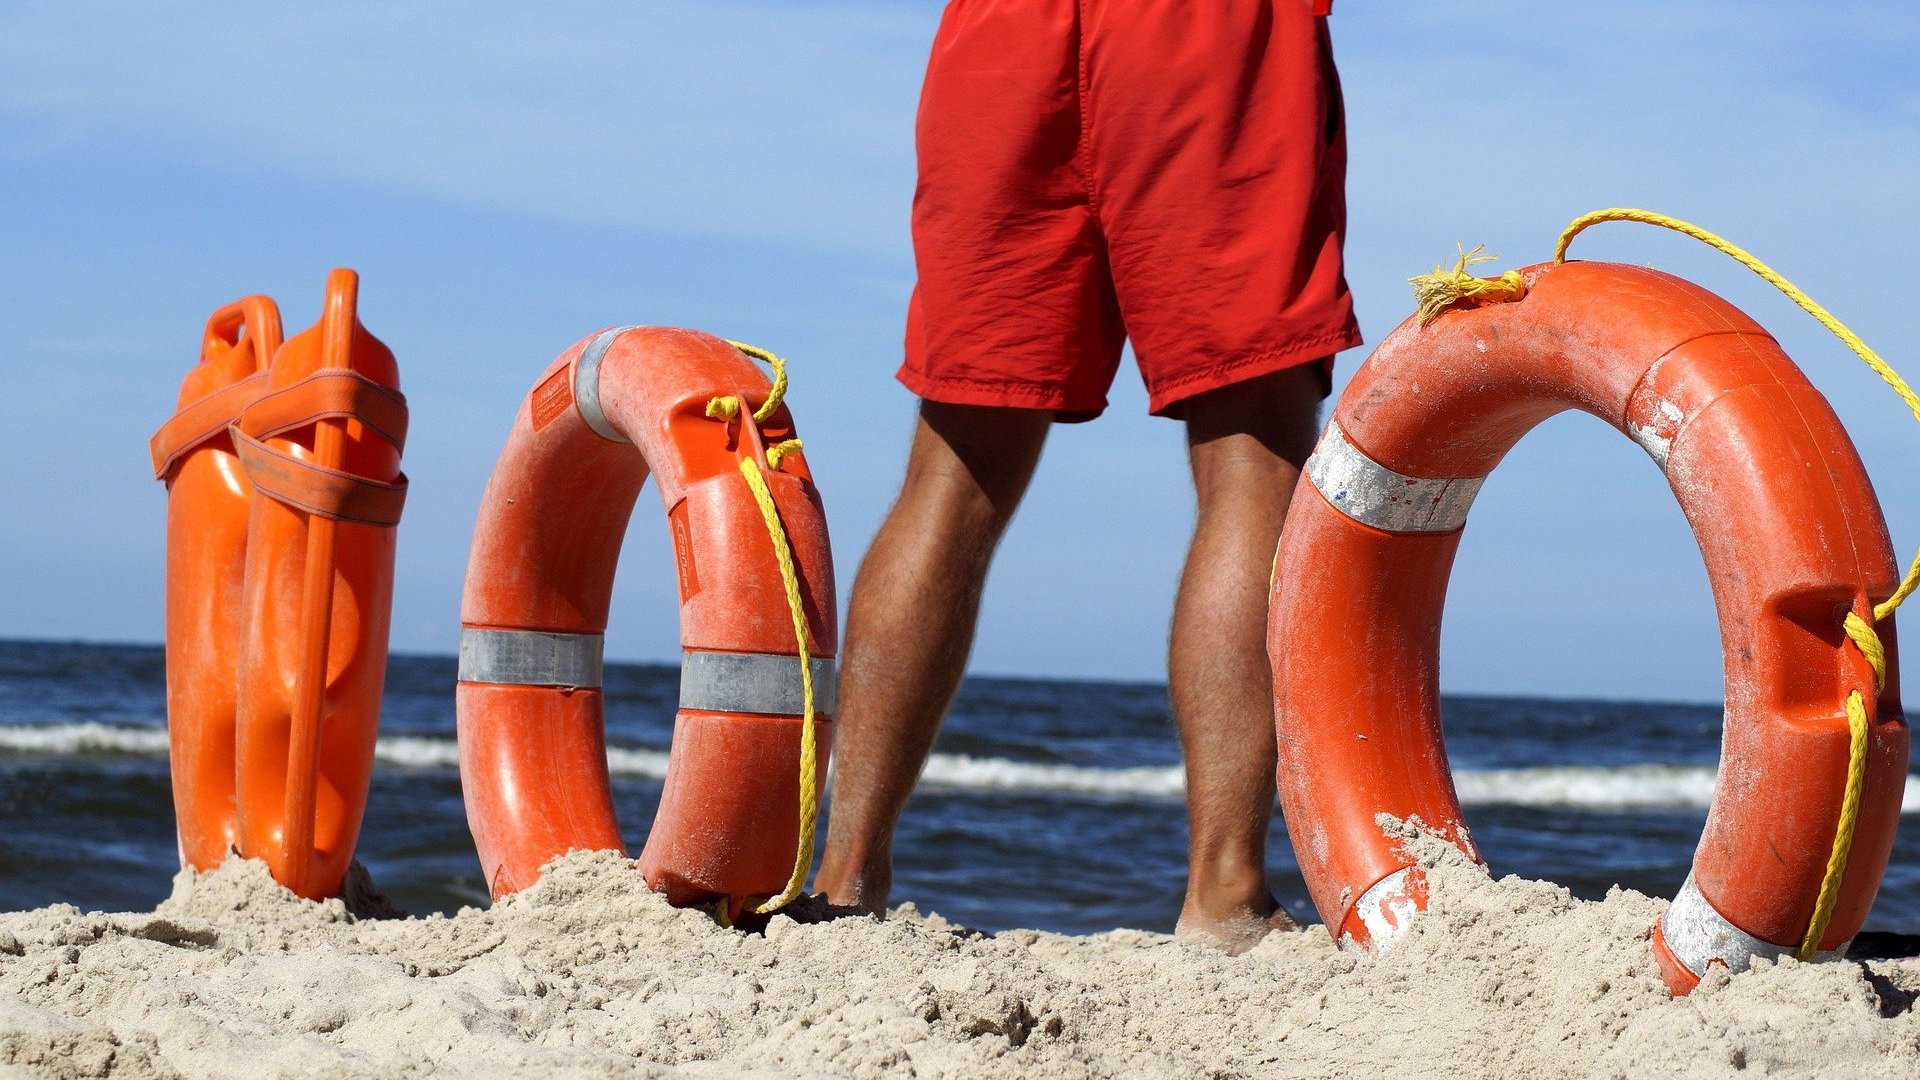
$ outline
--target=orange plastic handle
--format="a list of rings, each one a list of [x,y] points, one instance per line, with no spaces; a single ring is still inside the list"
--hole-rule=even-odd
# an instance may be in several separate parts
[[[326,285],[323,313],[324,324],[322,354],[322,367],[349,368],[357,311],[358,276],[355,271],[345,268],[335,268],[329,272]]]
[[[203,332],[200,355],[203,360],[209,357],[216,346],[235,347],[249,330],[259,347],[254,351],[260,368],[264,368],[282,343],[283,333],[278,308],[270,298],[262,295],[251,295],[232,302],[214,311],[210,316]]]
[[[336,520],[317,514],[308,523],[299,640],[303,663],[296,676],[288,751],[283,817],[289,876],[282,883],[300,892],[309,866],[315,828],[318,744],[324,699],[333,611],[336,544]],[[323,369],[350,369],[357,318],[358,275],[349,268],[331,269],[326,283],[320,351]],[[325,417],[314,424],[313,464],[326,473],[336,473],[342,463],[346,421]],[[397,523],[398,506],[394,506],[392,515]]]

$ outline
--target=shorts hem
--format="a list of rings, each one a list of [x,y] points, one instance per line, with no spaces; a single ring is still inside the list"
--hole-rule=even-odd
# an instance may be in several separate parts
[[[904,366],[896,374],[896,380],[923,400],[945,404],[1054,411],[1061,422],[1078,422],[1093,419],[1105,411],[1108,402],[1103,398],[1090,400],[1078,398],[1065,388],[1028,384],[1004,380],[974,379],[956,376],[931,376]]]
[[[1297,336],[1277,346],[1239,355],[1162,383],[1150,390],[1149,413],[1156,416],[1170,416],[1182,402],[1204,393],[1278,371],[1323,359],[1330,359],[1333,354],[1362,344],[1363,340],[1356,321],[1350,319],[1337,328]]]

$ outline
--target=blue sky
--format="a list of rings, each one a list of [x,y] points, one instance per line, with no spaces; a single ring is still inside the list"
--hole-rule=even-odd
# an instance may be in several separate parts
[[[167,415],[208,310],[244,292],[276,295],[292,329],[311,322],[330,265],[363,272],[363,317],[397,352],[414,410],[393,635],[396,650],[449,652],[477,499],[519,400],[550,357],[596,327],[630,321],[687,324],[770,346],[793,359],[795,408],[829,507],[843,591],[897,485],[913,402],[892,380],[912,267],[907,232],[914,102],[938,3],[683,2],[308,5],[11,3],[0,9],[0,360],[14,390],[0,443],[0,635],[150,641],[161,636],[164,494],[146,475],[145,437]],[[1367,337],[1375,342],[1411,308],[1405,281],[1465,243],[1485,243],[1510,266],[1545,258],[1566,219],[1598,205],[1646,205],[1690,218],[1743,242],[1812,291],[1899,365],[1920,341],[1913,254],[1920,249],[1920,13],[1909,3],[1388,4],[1341,0],[1333,22],[1352,139],[1350,273]],[[1477,503],[1449,595],[1442,682],[1451,691],[1715,700],[1721,691],[1717,629],[1697,552],[1662,480],[1636,447],[1588,417],[1553,420],[1518,447]],[[973,664],[982,673],[1160,679],[1170,599],[1192,513],[1179,425],[1144,416],[1144,395],[1128,366],[1100,423],[1059,430],[995,570]],[[1577,254],[1655,264],[1709,285],[1769,325],[1830,397],[1861,446],[1904,556],[1920,539],[1913,460],[1920,429],[1862,366],[1737,267],[1677,237],[1617,225],[1581,238]],[[618,658],[672,659],[677,635],[667,538],[649,494],[630,536],[607,647]],[[1341,384],[1365,353],[1340,358]]]

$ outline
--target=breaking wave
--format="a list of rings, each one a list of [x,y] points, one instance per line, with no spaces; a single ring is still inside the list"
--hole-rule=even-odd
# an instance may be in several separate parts
[[[1455,785],[1463,804],[1615,812],[1706,809],[1712,797],[1716,770],[1707,766],[1640,764],[1611,767],[1565,766],[1456,770]],[[935,753],[924,772],[923,785],[934,791],[1076,796],[1130,800],[1178,800],[1184,792],[1184,777],[1179,765],[1111,768]],[[0,754],[64,757],[161,757],[168,752],[164,729],[83,722],[48,725],[0,727]],[[395,735],[378,739],[376,758],[399,769],[450,770],[458,767],[458,748],[452,737]],[[613,775],[655,780],[665,777],[669,755],[661,749],[614,746],[607,751]],[[1920,814],[1920,776],[1910,775],[1903,802],[1903,814]]]

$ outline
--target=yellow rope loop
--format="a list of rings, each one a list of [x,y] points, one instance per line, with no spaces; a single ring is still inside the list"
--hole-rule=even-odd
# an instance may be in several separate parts
[[[742,457],[738,466],[759,508],[774,551],[792,621],[799,661],[803,701],[799,771],[799,802],[800,832],[793,870],[781,893],[752,909],[761,914],[777,911],[798,897],[811,864],[817,824],[818,753],[809,637],[793,552],[766,479],[753,457]],[[768,364],[774,376],[766,401],[750,415],[753,422],[761,425],[777,411],[789,386],[785,360],[770,351],[742,342],[728,340],[728,344],[747,355]],[[739,418],[745,403],[736,395],[721,395],[708,400],[704,415],[730,424]],[[768,468],[778,471],[787,457],[804,449],[802,439],[790,438],[766,447],[765,456]],[[731,926],[727,897],[717,903],[714,914],[722,926]]]
[[[1776,288],[1836,336],[1900,396],[1916,419],[1920,421],[1920,400],[1907,381],[1845,325],[1803,291],[1745,249],[1697,225],[1653,211],[1630,208],[1606,208],[1579,216],[1566,227],[1556,245],[1554,262],[1564,263],[1572,239],[1591,226],[1608,221],[1631,221],[1667,229],[1689,236],[1726,254]],[[1869,743],[1871,707],[1861,690],[1850,691],[1846,703],[1849,732],[1848,770],[1839,820],[1815,909],[1797,953],[1802,960],[1812,959],[1827,931],[1847,864],[1857,822]],[[1847,636],[1868,660],[1874,674],[1876,699],[1886,680],[1886,652],[1871,622],[1850,610],[1843,623]],[[1920,585],[1920,556],[1918,552],[1893,594],[1872,608],[1874,623],[1890,616]]]
[[[1909,598],[1920,585],[1920,552],[1918,552],[1896,589],[1886,600],[1875,606],[1874,615],[1876,620],[1883,620]]]
[[[739,467],[758,505],[767,528],[781,576],[796,641],[802,686],[803,705],[799,770],[799,803],[800,829],[793,871],[781,894],[753,908],[756,913],[768,913],[779,910],[799,895],[812,861],[818,811],[817,790],[817,741],[814,722],[815,696],[811,672],[810,642],[794,557],[766,479],[752,458],[743,458]]]
[[[1451,269],[1439,264],[1431,273],[1408,278],[1408,283],[1413,286],[1416,298],[1419,324],[1424,326],[1452,306],[1462,301],[1491,302],[1510,302],[1524,298],[1526,291],[1525,281],[1518,271],[1508,271],[1496,278],[1483,278],[1467,273],[1469,267],[1493,261],[1495,256],[1484,254],[1484,244],[1468,251],[1461,245],[1456,263]]]
[[[1876,694],[1883,690],[1886,682],[1886,660],[1884,647],[1873,625],[1856,613],[1849,610],[1846,616],[1844,626],[1846,634],[1866,658],[1874,673]]]
[[[753,414],[754,421],[764,423],[778,409],[788,388],[788,380],[786,372],[786,361],[771,351],[743,342],[729,340],[728,344],[745,354],[768,364],[773,374],[773,382],[767,399]]]
[[[775,470],[780,470],[785,458],[790,455],[801,451],[804,447],[803,439],[791,438],[767,447],[766,452],[766,457],[769,467]]]
[[[1797,951],[1799,959],[1812,960],[1828,927],[1848,862],[1852,840],[1856,829],[1870,733],[1870,709],[1861,690],[1849,692],[1846,704],[1849,732],[1849,760],[1840,818],[1813,915]],[[1849,610],[1844,621],[1845,633],[1867,660],[1873,672],[1876,697],[1884,687],[1886,679],[1886,660],[1884,647],[1873,625],[1856,613]]]
[[[1856,830],[1868,748],[1869,724],[1868,708],[1860,691],[1854,690],[1847,696],[1846,707],[1849,725],[1849,762],[1840,818],[1812,918],[1797,951],[1798,958],[1804,961],[1813,959],[1828,928],[1847,866],[1852,841]]]

